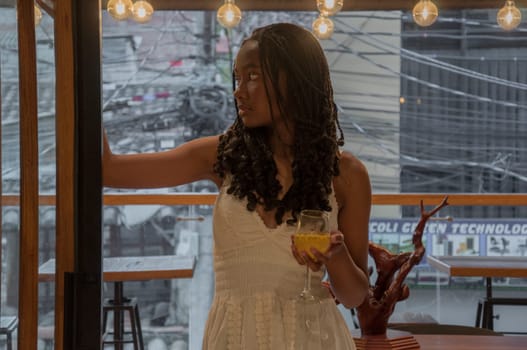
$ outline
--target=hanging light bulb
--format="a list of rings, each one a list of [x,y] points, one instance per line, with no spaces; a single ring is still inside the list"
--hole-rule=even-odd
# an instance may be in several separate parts
[[[133,19],[139,23],[143,23],[147,22],[151,19],[154,12],[154,10],[151,4],[147,1],[138,1],[134,3],[132,11]]]
[[[34,5],[34,24],[36,28],[40,23],[42,18],[42,12],[38,6]]]
[[[342,9],[343,5],[343,0],[317,0],[317,4],[318,10],[322,13],[326,14],[326,16],[331,16],[335,14]]]
[[[522,16],[520,11],[515,5],[515,1],[506,1],[505,5],[498,11],[497,16],[497,21],[500,27],[501,27],[505,30],[512,30],[516,28],[520,24]]]
[[[333,21],[326,16],[322,13],[320,13],[319,17],[313,22],[312,27],[314,33],[317,38],[322,39],[326,39],[330,38],[333,32],[334,28],[334,26]]]
[[[414,7],[412,12],[414,21],[420,26],[426,27],[432,25],[436,20],[438,16],[438,9],[436,5],[430,0],[420,0]]]
[[[124,20],[128,18],[132,13],[133,5],[131,0],[109,0],[107,4],[107,11],[114,19],[119,20]]]
[[[225,0],[225,3],[218,9],[217,14],[217,19],[219,23],[223,26],[227,28],[231,28],[237,26],[241,20],[241,11],[237,5],[235,5],[234,0]]]

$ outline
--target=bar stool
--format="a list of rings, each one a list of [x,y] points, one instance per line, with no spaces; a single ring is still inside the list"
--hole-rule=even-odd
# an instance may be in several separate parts
[[[484,311],[488,306],[486,301],[486,297],[478,300],[475,323],[475,327],[484,328],[486,328],[486,324],[487,322],[485,318],[482,323],[482,318],[485,317],[486,319],[487,315]]]
[[[477,306],[475,326],[492,330],[494,329],[494,319],[499,319],[499,315],[494,315],[493,308],[494,310],[494,305],[522,306],[527,306],[527,298],[516,298],[490,297],[484,297],[479,300]],[[523,332],[509,332],[512,334],[526,334]]]
[[[0,334],[5,334],[6,336],[6,349],[8,350],[12,350],[12,333],[16,330],[18,323],[18,317],[14,316],[10,316],[12,317],[0,317]]]
[[[133,343],[134,347],[134,350],[144,350],[144,346],[138,306],[136,298],[126,298],[122,296],[122,282],[118,281],[115,284],[115,299],[105,299],[103,305],[103,344],[117,344],[119,349],[122,349],[122,344],[129,343]],[[113,311],[114,323],[113,332],[107,331],[107,326],[108,314]],[[128,312],[130,323],[130,330],[125,332],[124,325],[124,312]],[[107,335],[113,335],[111,340],[106,340]],[[126,339],[125,335],[131,335],[131,339]]]

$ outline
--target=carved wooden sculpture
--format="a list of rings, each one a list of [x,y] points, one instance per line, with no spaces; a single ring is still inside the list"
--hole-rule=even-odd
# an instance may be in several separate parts
[[[371,285],[367,296],[361,305],[357,308],[357,312],[362,336],[371,336],[386,335],[388,320],[393,312],[395,305],[398,301],[405,300],[409,295],[409,288],[404,282],[407,275],[413,267],[420,262],[425,252],[425,248],[422,243],[422,237],[427,220],[445,206],[448,205],[447,201],[448,197],[445,197],[441,203],[429,212],[425,212],[422,200],[420,205],[421,209],[421,217],[415,229],[412,239],[415,248],[413,252],[408,252],[397,254],[393,254],[385,248],[374,243],[370,242],[369,247],[369,253],[374,259],[378,275],[374,286]],[[370,276],[372,271],[370,267]]]

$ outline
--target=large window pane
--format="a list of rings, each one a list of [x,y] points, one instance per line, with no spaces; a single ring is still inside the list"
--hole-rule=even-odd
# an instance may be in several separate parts
[[[19,58],[17,36],[16,9],[12,8],[0,7],[0,75],[2,103],[2,193],[9,204],[2,207],[2,302],[1,315],[5,316],[17,313],[18,304],[19,223],[20,207],[17,200],[20,193],[20,123],[18,66]],[[39,155],[39,193],[53,195],[55,191],[55,86],[53,20],[44,12],[39,24],[35,28],[37,44],[37,71],[38,111],[38,137]],[[54,326],[54,283],[40,283],[39,288],[39,327],[38,332],[40,349],[53,344]],[[55,256],[55,207],[42,205],[39,209],[39,264]]]
[[[525,161],[525,92],[527,80],[524,70],[526,55],[520,32],[504,33],[495,23],[496,10],[442,12],[438,22],[429,28],[418,28],[413,24],[411,14],[404,12],[365,12],[341,13],[334,17],[336,28],[331,40],[322,41],[330,66],[341,125],[346,138],[346,148],[363,160],[369,171],[375,193],[437,192],[442,193],[524,193],[527,176]],[[155,14],[151,22],[141,25],[132,21],[118,22],[103,13],[103,38],[104,122],[113,150],[118,153],[148,152],[168,149],[193,138],[220,133],[234,120],[231,92],[231,70],[234,57],[242,41],[256,26],[279,21],[294,22],[309,28],[316,15],[312,12],[281,12],[245,13],[241,25],[229,32],[219,27],[212,12],[187,12],[163,11]],[[524,255],[525,233],[507,235],[503,232],[483,233],[471,231],[473,227],[512,224],[523,225],[524,207],[445,207],[440,217],[452,217],[453,221],[433,220],[424,238],[429,254],[457,254],[490,255],[507,251],[494,247],[508,240],[508,255]],[[455,280],[437,273],[424,262],[413,269],[407,281],[412,289],[410,299],[397,305],[394,320],[409,318],[474,325],[475,298],[484,294],[482,278]],[[212,290],[210,226],[201,223],[188,227],[175,219],[167,237],[154,218],[162,212],[176,218],[181,210],[188,210],[187,216],[204,209],[205,223],[210,221],[210,208],[141,208],[133,209],[146,215],[126,215],[138,221],[133,226],[154,231],[143,239],[171,240],[182,233],[207,245],[198,244],[199,267],[191,284],[190,294]],[[411,248],[412,223],[418,222],[418,206],[375,206],[373,210],[370,238],[397,253]],[[120,223],[127,236],[106,231],[106,254],[157,254],[183,253],[173,245],[154,249],[143,241],[140,231],[129,230],[128,224]],[[168,316],[161,321],[165,327],[179,325],[172,301],[160,296],[188,292],[178,281],[172,283],[168,292],[160,287],[152,288],[160,297],[144,296],[142,303],[143,327],[151,327],[150,311],[168,301]],[[199,348],[209,295],[202,296],[200,305],[190,300],[188,348]],[[209,192],[217,190],[207,181],[175,188],[156,190],[148,193]],[[508,279],[497,288],[507,295],[521,290],[523,281]],[[145,334],[147,342],[162,341],[168,346],[181,339]],[[119,207],[110,209],[119,215],[132,209]],[[131,282],[126,288],[131,293],[139,293]],[[353,328],[349,311],[342,311]],[[497,328],[514,327],[497,321]],[[450,312],[439,311],[445,302]],[[451,302],[459,297],[460,305]]]
[[[9,318],[18,317],[18,303],[19,237],[20,209],[17,200],[20,190],[19,182],[20,178],[19,147],[19,125],[20,118],[19,111],[18,47],[15,9],[11,7],[2,7],[0,11],[0,82],[1,149],[2,193],[15,199],[15,204],[2,206],[1,257],[0,280],[1,284],[0,297],[0,315],[2,319],[2,325]],[[0,343],[4,347],[6,336],[1,336]],[[16,343],[16,332],[12,341]]]

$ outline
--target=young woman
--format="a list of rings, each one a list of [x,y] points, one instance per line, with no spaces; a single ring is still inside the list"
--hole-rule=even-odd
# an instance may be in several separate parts
[[[371,203],[371,192],[368,174],[361,162],[349,153],[338,151],[343,142],[342,132],[338,123],[328,65],[317,39],[308,31],[296,25],[281,23],[258,28],[243,43],[236,58],[234,71],[237,117],[233,125],[222,135],[193,140],[167,152],[131,155],[113,155],[105,138],[103,159],[104,185],[110,187],[133,188],[169,187],[204,179],[212,180],[220,188],[213,215],[215,287],[215,295],[207,323],[203,346],[207,350],[240,349],[354,349],[352,337],[330,293],[320,282],[327,271],[333,295],[346,307],[354,307],[361,303],[367,292],[368,223]],[[304,209],[320,209],[328,212],[331,231],[331,246],[326,252],[312,251],[316,259],[296,250],[290,242],[299,213]],[[304,284],[305,263],[312,269],[313,292],[320,300],[310,308],[310,319],[305,319],[305,307],[296,300]],[[310,322],[317,322],[316,330]]]

